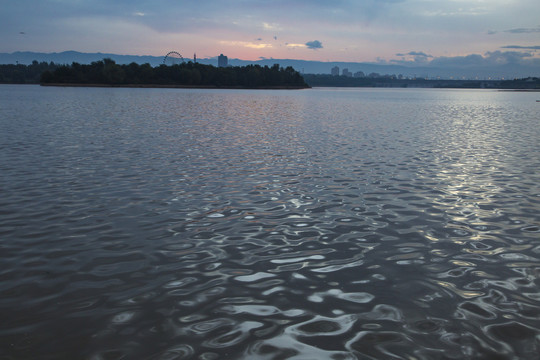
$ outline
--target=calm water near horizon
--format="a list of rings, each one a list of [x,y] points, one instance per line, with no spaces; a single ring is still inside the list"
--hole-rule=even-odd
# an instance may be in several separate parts
[[[73,88],[0,85],[0,359],[304,359],[539,359],[540,349],[540,105],[540,93],[477,90],[390,89],[228,90]]]

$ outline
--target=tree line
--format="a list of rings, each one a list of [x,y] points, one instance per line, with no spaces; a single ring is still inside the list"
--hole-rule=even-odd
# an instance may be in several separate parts
[[[53,71],[59,66],[51,61],[50,63],[44,62],[39,62],[35,60],[30,65],[16,64],[6,64],[0,65],[0,83],[23,84],[38,84],[43,73],[47,71]]]
[[[305,74],[304,79],[311,87],[409,87],[432,88],[464,88],[468,89],[473,88],[514,89],[540,89],[540,78],[532,77],[520,79],[506,80],[463,80],[441,79],[427,79],[423,78],[409,79],[401,78],[389,75],[385,75],[377,77],[373,76],[365,77],[357,77],[337,76],[325,74]]]
[[[162,65],[154,67],[147,63],[140,65],[136,63],[125,65],[116,64],[113,59],[105,59],[86,65],[74,62],[70,65],[63,65],[51,70],[44,71],[39,82],[43,84],[87,84],[124,85],[164,85],[234,87],[254,88],[263,87],[307,87],[302,76],[292,67],[283,68],[276,64],[271,67],[256,65],[251,65],[239,67],[218,67],[198,63],[188,62],[172,65]]]

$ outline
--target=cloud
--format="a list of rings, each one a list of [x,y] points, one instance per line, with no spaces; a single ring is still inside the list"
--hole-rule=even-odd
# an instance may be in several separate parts
[[[484,64],[484,59],[481,55],[477,54],[466,55],[468,56],[444,57],[440,57],[435,59],[431,61],[431,65],[442,67],[448,67],[452,66],[461,67],[476,66],[480,66]]]
[[[389,59],[398,51],[396,59],[415,66],[423,65],[444,54],[482,54],[492,50],[531,52],[540,58],[539,43],[533,37],[540,35],[540,23],[537,16],[540,5],[539,0],[445,0],[437,1],[415,0],[279,0],[181,1],[115,0],[45,0],[48,6],[36,7],[33,1],[3,1],[0,15],[0,48],[4,51],[32,50],[55,51],[71,50],[107,52],[111,49],[124,54],[160,54],[177,47],[183,52],[196,52],[200,55],[226,51],[230,57],[255,58],[261,55],[279,58],[292,53],[294,57],[308,56],[313,59],[374,61],[377,57]],[[483,13],[483,18],[473,22],[469,15]],[[220,41],[237,41],[220,50]],[[324,39],[324,44],[319,40],[308,41],[307,39]],[[482,35],[482,41],[472,41]],[[19,31],[23,31],[30,35],[23,36]],[[487,13],[479,6],[487,7]]]
[[[434,56],[430,55],[429,55],[423,52],[409,51],[411,52],[405,53],[406,54],[400,53],[396,54],[396,56],[415,56],[428,58],[432,58]]]
[[[421,64],[426,64],[430,61],[427,59],[433,58],[433,56],[425,53],[423,52],[415,51],[411,51],[407,53],[397,53],[396,56],[399,56],[403,58],[402,60],[391,60],[392,63],[409,63],[414,62],[416,65]],[[409,60],[404,59],[407,57]],[[412,57],[412,61],[411,59],[410,57]]]
[[[505,33],[518,34],[525,34],[536,33],[540,33],[540,26],[539,26],[535,28],[517,28],[505,30],[501,31]],[[492,30],[488,30],[487,33],[489,35],[493,35],[498,33],[500,31]]]
[[[506,30],[504,32],[516,34],[533,33],[540,33],[540,26],[536,28],[518,28]]]
[[[503,46],[500,48],[507,49],[519,49],[536,50],[540,50],[540,46],[526,46],[510,45],[506,45],[508,46]]]
[[[473,54],[465,56],[447,57],[442,57],[434,58],[430,63],[431,66],[440,67],[451,67],[466,68],[475,67],[498,66],[509,64],[524,65],[537,65],[540,61],[540,59],[534,58],[532,54],[527,52],[507,51],[504,52],[500,51],[494,51],[492,52],[486,52],[483,56],[478,54]]]
[[[425,53],[423,52],[418,52],[412,51],[408,53],[408,55],[424,57],[428,57],[431,58],[434,56]]]
[[[258,49],[271,48],[272,46],[271,44],[263,43],[257,43],[242,41],[220,41],[220,45],[221,44],[229,46],[236,46],[250,48]]]
[[[274,30],[278,31],[282,30],[282,27],[277,23],[271,23],[263,22],[263,29],[266,30]]]
[[[315,50],[323,48],[323,46],[321,42],[317,40],[312,40],[314,41],[309,41],[304,44],[292,43],[285,43],[285,45],[289,48],[304,48],[313,49]]]
[[[305,48],[308,47],[304,44],[290,43],[289,43],[285,43],[286,47],[291,48]]]
[[[504,52],[498,51],[494,51],[492,52],[487,52],[484,57],[486,61],[493,65],[508,64],[517,64],[521,62],[525,58],[531,58],[533,54],[525,52],[509,51]]]
[[[310,49],[319,49],[323,48],[322,44],[321,42],[317,40],[313,40],[305,43],[305,46]]]
[[[430,17],[448,17],[469,16],[467,17],[474,16],[480,16],[485,15],[489,13],[488,8],[484,7],[473,7],[465,9],[460,7],[456,9],[450,9],[447,11],[439,9],[433,10],[427,10],[421,13],[423,16]]]

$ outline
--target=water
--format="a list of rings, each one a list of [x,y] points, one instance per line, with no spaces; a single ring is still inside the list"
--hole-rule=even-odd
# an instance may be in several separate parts
[[[256,91],[165,89],[42,88],[37,86],[0,86],[0,359],[537,359],[540,351],[540,139],[538,93],[455,90],[370,89],[317,89],[297,91]]]

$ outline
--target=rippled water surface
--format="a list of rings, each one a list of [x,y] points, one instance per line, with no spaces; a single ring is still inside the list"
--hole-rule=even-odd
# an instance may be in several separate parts
[[[35,86],[0,86],[0,359],[539,359],[540,349],[540,106],[538,93],[454,90],[374,89],[314,89],[302,91],[237,91],[227,90],[47,88]]]

